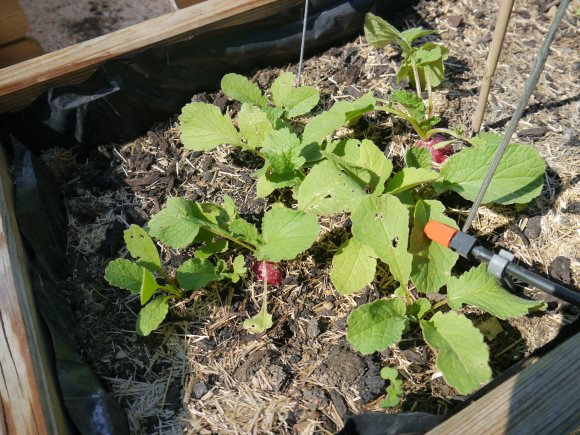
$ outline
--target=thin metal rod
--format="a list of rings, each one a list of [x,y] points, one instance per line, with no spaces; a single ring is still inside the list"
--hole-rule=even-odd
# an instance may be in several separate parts
[[[507,29],[512,8],[515,0],[502,0],[498,14],[494,33],[484,71],[484,75],[482,80],[477,107],[472,122],[472,130],[475,134],[480,130],[488,98],[491,85],[491,81],[496,69],[499,57],[501,53]]]
[[[562,0],[560,4],[550,28],[535,60],[532,67],[530,75],[526,83],[521,97],[504,135],[490,167],[463,227],[461,231],[465,232],[469,229],[476,215],[495,172],[508,145],[540,76],[549,53],[549,49],[564,14],[569,3],[569,0]]]
[[[300,54],[298,70],[296,81],[296,86],[301,86],[301,80],[303,63],[305,44],[307,26],[308,12],[309,0],[305,0],[304,16],[303,21],[302,39],[301,40]]]

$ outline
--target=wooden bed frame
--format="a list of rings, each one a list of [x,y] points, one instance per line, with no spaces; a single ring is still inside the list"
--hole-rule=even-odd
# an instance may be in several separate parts
[[[51,369],[43,333],[32,293],[25,255],[14,211],[11,182],[4,152],[0,147],[0,374],[0,434],[69,434],[64,410]],[[165,44],[210,30],[237,25],[262,18],[302,3],[303,0],[177,0],[179,5],[188,7],[98,38],[4,68],[0,70],[0,113],[23,108],[42,92],[54,86],[77,83],[86,78],[103,62],[157,45]],[[531,365],[433,430],[430,434],[537,433],[539,428],[545,433],[562,433],[574,430],[580,420],[580,334],[576,334],[544,357],[530,361]]]

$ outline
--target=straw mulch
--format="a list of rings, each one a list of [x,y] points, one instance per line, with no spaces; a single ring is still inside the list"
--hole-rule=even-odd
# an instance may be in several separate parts
[[[378,410],[386,385],[377,373],[384,364],[396,367],[404,379],[404,397],[395,411],[449,412],[462,399],[443,382],[434,365],[433,354],[417,336],[374,357],[363,357],[350,349],[345,339],[346,318],[355,305],[380,297],[380,292],[393,286],[386,272],[379,272],[379,284],[352,298],[335,293],[328,277],[331,256],[346,236],[344,217],[324,222],[320,243],[296,261],[286,264],[287,278],[269,301],[275,324],[271,330],[254,337],[241,328],[243,320],[256,312],[261,303],[261,289],[248,278],[242,284],[211,285],[177,305],[165,326],[145,339],[135,336],[134,325],[139,302],[124,291],[109,288],[101,276],[108,261],[124,254],[122,233],[129,223],[144,224],[172,195],[219,203],[225,194],[231,195],[245,217],[256,220],[269,203],[253,199],[253,179],[249,176],[258,163],[254,157],[224,149],[204,154],[185,151],[179,141],[179,129],[174,119],[131,143],[101,147],[84,166],[75,167],[68,152],[56,149],[43,157],[53,168],[60,167],[69,216],[69,251],[74,277],[66,284],[79,320],[79,349],[126,411],[133,433],[331,433],[341,427],[347,414]],[[547,169],[543,194],[527,209],[518,212],[512,207],[482,207],[475,222],[475,232],[492,245],[508,247],[526,264],[571,286],[579,284],[580,191],[578,187],[580,102],[578,18],[571,5],[555,41],[543,75],[517,131],[519,141],[535,147],[546,160]],[[447,63],[447,79],[436,93],[436,110],[448,125],[468,130],[496,15],[497,2],[467,0],[452,2],[441,0],[421,3],[393,21],[401,28],[421,25],[434,28],[452,53]],[[375,50],[361,37],[305,61],[304,82],[322,89],[322,107],[370,91],[385,96],[396,86],[394,75],[400,54],[393,48]],[[485,128],[501,133],[513,111],[536,52],[548,28],[553,9],[544,10],[544,2],[527,0],[516,3],[484,120]],[[546,314],[501,323],[504,334],[490,342],[496,374],[554,338],[563,325],[576,320],[579,311],[553,303]],[[398,164],[415,139],[404,123],[385,116],[371,115],[357,133],[367,134]],[[265,87],[286,67],[256,71],[254,79]],[[236,110],[220,93],[197,95],[194,100],[214,102],[227,110]],[[188,257],[188,253],[163,250],[163,255],[173,267]],[[463,220],[469,205],[459,202],[450,208],[451,216]],[[471,312],[482,322],[489,317],[475,311]],[[528,290],[527,296],[542,297],[537,291]]]

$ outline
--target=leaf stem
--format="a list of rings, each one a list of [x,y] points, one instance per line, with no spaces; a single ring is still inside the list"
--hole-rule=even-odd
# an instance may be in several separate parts
[[[426,140],[429,136],[423,130],[420,126],[418,122],[405,113],[387,105],[383,106],[375,106],[375,110],[384,111],[393,115],[398,116],[406,120],[414,129],[421,139]]]
[[[444,128],[433,128],[435,129],[428,130],[425,135],[427,139],[434,135],[439,133],[441,134],[445,134],[453,137],[463,142],[468,143],[473,146],[476,146],[476,142],[475,144],[470,138],[467,138],[450,129]]]
[[[422,99],[422,95],[421,86],[419,78],[419,74],[417,66],[415,62],[411,60],[412,64],[412,68],[416,87],[416,91],[419,98]]]
[[[426,72],[425,73],[425,78],[428,94],[428,104],[427,119],[431,118],[433,110],[433,109],[432,88],[428,71]]]
[[[255,247],[247,243],[224,232],[219,231],[214,228],[209,227],[205,227],[207,230],[216,235],[239,245],[247,249],[253,253],[256,251]]]
[[[446,299],[444,299],[436,303],[431,307],[430,311],[434,311],[440,307],[448,303],[448,300]]]

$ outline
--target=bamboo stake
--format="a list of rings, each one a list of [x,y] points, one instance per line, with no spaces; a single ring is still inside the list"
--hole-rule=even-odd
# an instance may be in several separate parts
[[[472,129],[475,134],[480,130],[489,94],[492,78],[495,72],[496,68],[503,44],[512,8],[515,0],[502,0],[489,53],[484,71],[484,75],[480,90],[479,98],[477,106],[473,119]]]

